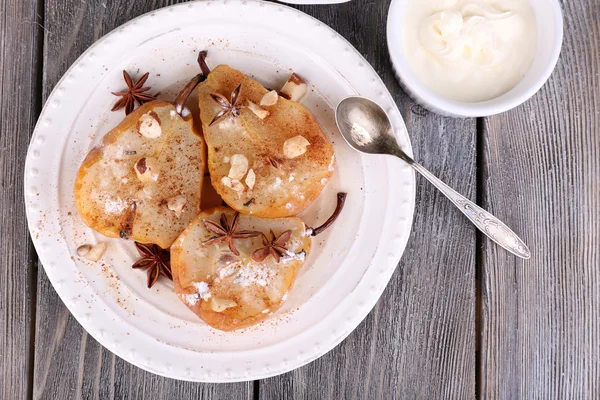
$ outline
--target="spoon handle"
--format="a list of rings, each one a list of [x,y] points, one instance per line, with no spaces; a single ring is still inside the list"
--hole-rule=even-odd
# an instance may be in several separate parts
[[[460,194],[439,179],[421,165],[410,158],[409,163],[413,168],[427,179],[438,189],[456,205],[475,226],[491,239],[504,248],[515,255],[524,259],[529,259],[531,255],[530,251],[523,241],[509,228],[497,218]]]

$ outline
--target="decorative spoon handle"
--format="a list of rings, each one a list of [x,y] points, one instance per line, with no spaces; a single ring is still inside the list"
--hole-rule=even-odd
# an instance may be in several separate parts
[[[529,259],[531,255],[530,251],[523,241],[509,228],[497,218],[460,194],[439,179],[422,166],[404,154],[402,159],[408,162],[413,168],[427,179],[459,208],[474,225],[495,242],[513,254],[524,259]]]

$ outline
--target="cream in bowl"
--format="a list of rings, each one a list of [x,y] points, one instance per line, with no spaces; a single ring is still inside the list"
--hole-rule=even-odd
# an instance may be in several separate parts
[[[443,114],[459,116],[483,116],[505,111],[518,105],[535,93],[547,79],[556,63],[562,42],[562,15],[557,0],[392,0],[388,21],[388,46],[394,68],[407,92],[428,108]]]
[[[527,0],[503,0],[501,5],[478,0],[453,1],[443,0],[420,0],[411,2],[404,17],[403,32],[403,43],[408,63],[420,80],[434,92],[449,99],[468,102],[483,101],[497,97],[509,91],[524,77],[532,62],[536,44],[535,18]]]

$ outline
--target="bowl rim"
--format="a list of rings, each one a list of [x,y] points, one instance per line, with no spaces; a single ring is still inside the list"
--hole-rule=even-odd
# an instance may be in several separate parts
[[[386,38],[388,51],[393,68],[401,86],[414,100],[433,111],[441,114],[458,117],[483,117],[490,116],[505,112],[517,107],[531,98],[540,90],[550,77],[557,64],[561,52],[564,35],[564,22],[562,9],[558,0],[547,0],[553,11],[555,25],[557,29],[557,34],[549,61],[543,70],[521,95],[509,96],[512,90],[492,99],[478,102],[465,102],[452,100],[436,94],[419,80],[405,60],[401,45],[392,47],[392,43],[398,43],[398,38],[391,37],[390,25],[395,21],[402,20],[404,13],[400,11],[400,5],[407,0],[392,0],[389,7],[386,25]]]

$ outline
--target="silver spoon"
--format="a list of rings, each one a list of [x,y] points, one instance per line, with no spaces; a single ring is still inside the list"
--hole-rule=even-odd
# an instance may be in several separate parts
[[[457,206],[477,228],[505,249],[519,257],[529,259],[531,255],[530,251],[522,240],[510,229],[498,219],[455,191],[406,154],[400,147],[394,137],[388,116],[380,106],[368,99],[361,97],[349,97],[339,103],[336,110],[336,122],[344,138],[352,148],[360,152],[370,154],[380,154],[397,156],[411,166],[428,180]]]

